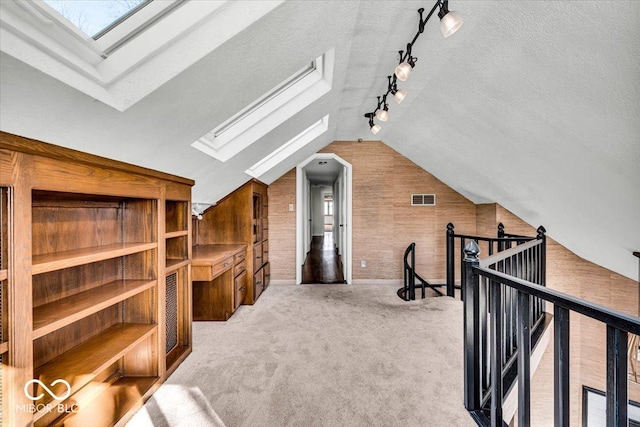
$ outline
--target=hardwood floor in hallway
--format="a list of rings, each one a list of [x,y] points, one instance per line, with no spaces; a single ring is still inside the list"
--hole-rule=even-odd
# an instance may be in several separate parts
[[[340,283],[344,283],[344,278],[341,258],[337,253],[333,238],[333,232],[325,232],[323,236],[313,236],[311,244],[311,249],[308,253],[302,271],[302,284],[308,284],[321,283],[325,284]]]

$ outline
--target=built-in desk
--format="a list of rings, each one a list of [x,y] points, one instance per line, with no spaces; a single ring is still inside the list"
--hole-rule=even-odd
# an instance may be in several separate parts
[[[242,303],[247,293],[246,252],[247,246],[242,244],[214,244],[212,245],[198,245],[193,247],[192,256],[193,320],[227,320]]]

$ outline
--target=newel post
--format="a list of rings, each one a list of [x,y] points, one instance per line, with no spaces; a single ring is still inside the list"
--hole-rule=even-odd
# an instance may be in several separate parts
[[[481,388],[480,345],[479,280],[479,276],[473,272],[473,267],[479,266],[479,257],[480,249],[476,241],[472,240],[464,248],[465,257],[463,261],[465,275],[461,278],[463,291],[465,297],[463,303],[464,311],[464,401],[467,411],[481,410]]]
[[[537,239],[542,240],[540,258],[540,278],[541,282],[539,285],[546,286],[546,229],[542,225],[537,228]]]
[[[455,249],[454,230],[454,226],[451,222],[447,224],[446,239],[446,288],[447,296],[451,297],[455,297]]]

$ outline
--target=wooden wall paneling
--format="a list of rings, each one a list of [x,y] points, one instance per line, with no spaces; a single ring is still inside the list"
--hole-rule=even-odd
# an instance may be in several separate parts
[[[60,207],[55,206],[55,202],[43,203],[38,200],[39,195],[47,193],[38,192],[34,194],[34,205],[32,217],[33,243],[33,255],[48,254],[74,249],[95,247],[121,242],[121,225],[120,210],[117,206],[84,208],[79,201],[75,207],[64,206]]]
[[[122,278],[120,273],[121,259],[112,259],[94,263],[35,275],[32,280],[33,298],[33,306],[37,307],[77,293],[89,290]]]
[[[122,307],[119,305],[114,305],[89,316],[83,318],[66,327],[61,328],[33,341],[33,363],[36,368],[41,366],[80,344],[97,335],[101,332],[118,323],[122,322]]]
[[[410,242],[415,241],[417,246],[417,266],[429,279],[445,279],[445,243],[446,223],[454,222],[457,232],[475,234],[475,205],[427,172],[381,142],[373,141],[362,142],[338,141],[323,148],[320,153],[334,153],[353,165],[353,279],[402,279],[402,254]],[[288,211],[288,204],[296,203],[296,175],[293,169],[269,186],[269,240],[272,277],[279,280],[295,280],[296,213]],[[414,193],[436,193],[436,207],[411,207],[409,197]],[[367,268],[360,268],[360,259],[367,259]]]
[[[137,344],[123,356],[123,372],[126,377],[155,377],[160,376],[158,365],[158,332],[151,334],[142,341]],[[164,350],[159,354],[164,355]]]
[[[296,169],[294,168],[270,185],[268,189],[269,209],[268,208],[269,229],[270,260],[272,275],[275,279],[294,279],[296,274]],[[289,204],[293,204],[294,209],[289,212]]]
[[[216,244],[226,244],[244,242],[250,241],[252,233],[251,223],[246,220],[246,216],[251,212],[252,204],[252,188],[249,182],[204,212],[203,218],[198,225],[199,234],[198,241],[199,245]]]
[[[122,236],[123,242],[157,242],[160,235],[164,229],[164,222],[159,221],[160,212],[157,200],[141,199],[128,199],[123,202],[123,213]]]

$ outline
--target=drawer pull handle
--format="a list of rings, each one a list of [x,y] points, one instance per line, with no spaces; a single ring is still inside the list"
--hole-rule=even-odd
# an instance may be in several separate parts
[[[238,289],[242,292],[246,291],[247,287],[246,289],[246,286],[244,286]]]
[[[224,263],[223,266],[225,268],[230,266],[232,264],[230,263]]]

